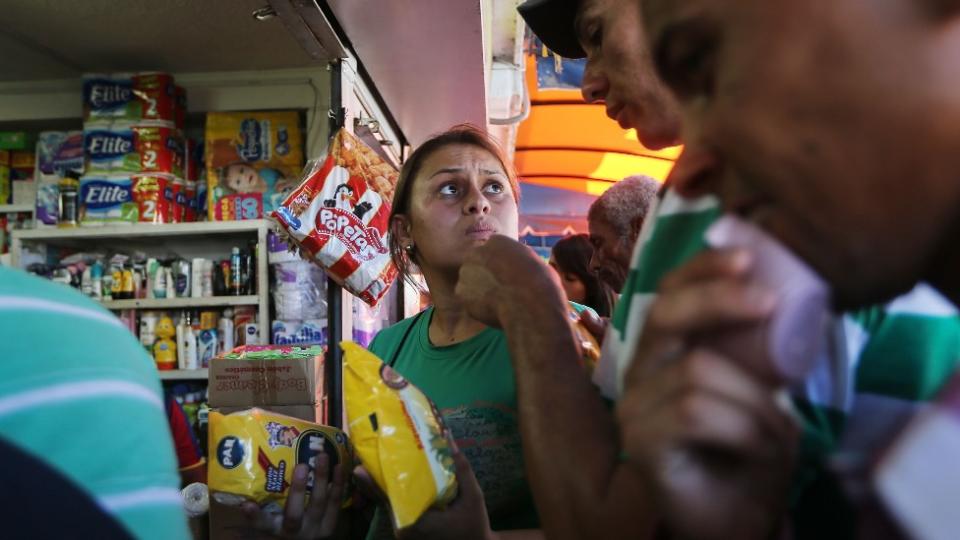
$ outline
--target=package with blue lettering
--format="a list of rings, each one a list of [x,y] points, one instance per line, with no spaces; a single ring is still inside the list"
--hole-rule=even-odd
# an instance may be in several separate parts
[[[326,333],[327,323],[326,319],[316,319],[312,320],[292,321],[273,320],[271,328],[271,343],[274,345],[326,345]]]
[[[113,224],[134,223],[138,221],[138,206],[133,196],[133,184],[130,175],[86,175],[80,178],[80,220],[82,226],[93,226]]]
[[[180,132],[171,123],[155,121],[145,121],[134,124],[123,122],[99,123],[89,123],[84,126],[84,154],[87,173],[166,173],[181,177],[184,170],[184,141]]]
[[[299,113],[295,111],[274,112],[212,113],[207,114],[204,148],[207,183],[208,211],[210,220],[259,219],[274,210],[297,185],[303,162],[303,141]]]
[[[83,105],[85,121],[106,121],[122,119],[131,121],[150,120],[161,120],[173,123],[176,119],[177,97],[173,78],[170,74],[145,72],[132,74],[88,74],[83,76]]]

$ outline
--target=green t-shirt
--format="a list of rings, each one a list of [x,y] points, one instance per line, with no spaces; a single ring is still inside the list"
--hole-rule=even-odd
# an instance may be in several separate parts
[[[430,343],[428,329],[434,311],[432,306],[417,316],[406,319],[378,333],[368,348],[387,364],[395,360],[393,367],[432,400],[440,411],[458,446],[468,459],[483,492],[492,528],[496,530],[539,528],[539,522],[525,474],[518,420],[515,379],[504,332],[490,327],[468,340],[448,346],[435,346]],[[390,527],[379,510],[373,524],[370,537],[378,537]]]

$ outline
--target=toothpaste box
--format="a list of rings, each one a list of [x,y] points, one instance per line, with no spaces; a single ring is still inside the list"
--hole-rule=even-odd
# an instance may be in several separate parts
[[[86,175],[80,178],[80,190],[79,195],[81,224],[85,226],[92,226],[111,224],[133,223],[138,221],[138,207],[133,195],[133,184],[130,176],[99,175]]]
[[[86,124],[84,132],[84,153],[87,173],[133,172],[155,172],[182,175],[184,168],[184,152],[182,135],[171,124],[163,122],[151,122],[132,125],[127,123],[95,124]]]
[[[271,342],[275,345],[326,345],[327,340],[326,336],[327,323],[326,319],[313,319],[315,320],[291,321],[274,320],[271,327]]]

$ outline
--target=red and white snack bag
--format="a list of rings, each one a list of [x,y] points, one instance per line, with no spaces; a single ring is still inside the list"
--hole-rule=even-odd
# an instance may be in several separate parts
[[[397,270],[390,258],[388,239],[390,204],[399,172],[352,135],[341,129],[334,139],[326,159],[309,163],[305,169],[302,182],[271,215],[300,250],[303,257],[321,266],[336,282],[371,306],[375,306],[396,278]]]

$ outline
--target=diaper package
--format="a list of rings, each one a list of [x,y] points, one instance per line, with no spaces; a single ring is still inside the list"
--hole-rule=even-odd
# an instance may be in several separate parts
[[[183,138],[179,131],[170,123],[153,121],[134,124],[118,122],[103,125],[99,124],[87,124],[84,130],[84,151],[86,163],[86,173],[125,173],[148,172],[168,173],[181,177],[184,173],[185,150]]]
[[[151,120],[160,120],[171,122],[176,121],[176,97],[173,76],[163,73],[146,72],[131,74],[88,74],[83,77],[83,105],[85,121],[108,121],[121,119],[130,121]]]
[[[451,442],[438,411],[424,394],[374,355],[355,343],[344,342],[343,379],[345,405],[349,429],[355,453],[372,478],[389,499],[396,529],[402,529],[415,523],[429,507],[443,507],[456,497],[457,487]]]
[[[204,151],[207,180],[208,211],[210,220],[258,219],[274,210],[296,185],[303,162],[303,140],[297,111],[275,112],[208,113]]]
[[[313,261],[326,270],[330,277],[371,306],[375,306],[391,285],[398,273],[389,256],[388,237],[390,203],[398,174],[396,170],[344,129],[335,136],[326,160],[313,162],[305,169],[304,180],[282,203],[272,215],[304,258]]]
[[[79,194],[80,208],[80,223],[85,226],[130,223],[138,222],[138,208],[133,196],[133,183],[131,177],[127,175],[86,175],[80,178],[80,190]]]
[[[225,415],[213,409],[209,415],[209,448],[211,456],[208,472],[208,485],[214,499],[222,504],[235,505],[250,500],[262,505],[282,509],[287,497],[294,468],[302,462],[310,465],[307,488],[308,495],[313,486],[315,461],[319,451],[329,456],[328,478],[320,481],[331,482],[334,467],[339,463],[347,473],[353,469],[353,457],[346,435],[340,430],[256,408],[246,410]]]
[[[38,227],[56,226],[58,222],[59,192],[59,183],[65,176],[67,172],[75,172],[79,176],[84,171],[83,136],[82,131],[48,131],[39,133],[36,148],[36,166],[34,178],[37,185],[36,206],[36,222]]]

